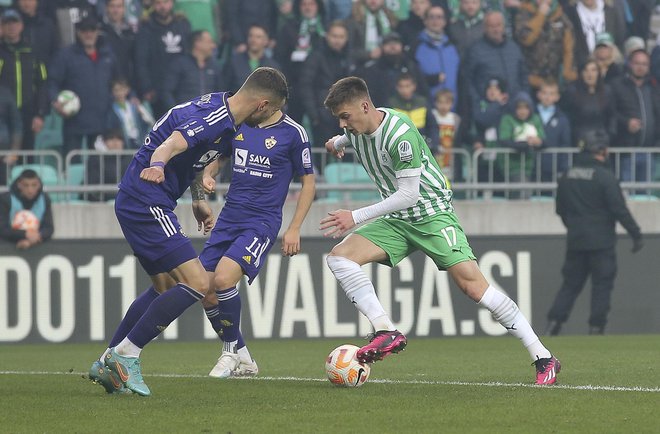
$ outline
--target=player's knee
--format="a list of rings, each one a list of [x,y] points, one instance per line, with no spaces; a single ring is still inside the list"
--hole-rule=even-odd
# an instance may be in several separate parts
[[[235,286],[237,282],[233,282],[229,277],[222,273],[215,273],[213,281],[214,286],[214,290],[223,290]]]

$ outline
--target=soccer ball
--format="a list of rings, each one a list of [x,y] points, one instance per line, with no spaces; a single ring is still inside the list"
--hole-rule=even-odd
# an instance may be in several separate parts
[[[73,116],[78,113],[81,107],[81,103],[79,98],[77,94],[70,90],[63,90],[58,94],[57,101],[62,104],[62,110],[65,116],[69,117]]]
[[[36,230],[39,229],[40,222],[39,221],[35,214],[28,210],[21,210],[16,213],[12,222],[12,228],[16,230],[27,230],[32,229]]]
[[[344,344],[334,349],[328,356],[326,360],[325,367],[326,373],[330,382],[338,386],[347,387],[359,387],[367,381],[370,373],[370,365],[359,362],[356,357],[356,353],[359,347],[348,344]]]

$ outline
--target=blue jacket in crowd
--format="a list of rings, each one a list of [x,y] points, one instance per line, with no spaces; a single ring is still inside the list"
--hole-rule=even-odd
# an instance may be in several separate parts
[[[438,41],[431,38],[429,34],[424,31],[419,34],[419,44],[416,49],[415,56],[421,71],[425,78],[430,91],[430,98],[433,98],[436,92],[441,89],[449,89],[456,98],[457,92],[458,69],[460,62],[459,56],[455,46],[449,42],[449,38],[445,35]],[[439,82],[439,74],[444,74],[444,81]]]

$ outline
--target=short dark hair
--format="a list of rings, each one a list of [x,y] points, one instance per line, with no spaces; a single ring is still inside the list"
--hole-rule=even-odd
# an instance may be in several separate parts
[[[18,182],[19,181],[23,179],[39,179],[40,181],[40,178],[36,171],[32,169],[26,169],[21,172],[16,181]]]
[[[283,73],[276,69],[271,67],[259,67],[252,72],[245,81],[242,87],[246,90],[261,93],[266,93],[284,101],[288,100],[288,87],[286,78]]]
[[[365,98],[370,99],[367,85],[365,81],[359,77],[351,76],[339,80],[332,85],[324,102],[325,106],[332,111],[343,105],[360,98]]]
[[[102,137],[102,139],[104,142],[111,139],[119,139],[123,141],[124,141],[124,135],[122,131],[117,129],[111,129],[103,132]]]
[[[410,80],[411,81],[416,85],[417,85],[417,81],[416,79],[411,73],[407,72],[402,72],[397,78],[396,82],[397,84],[402,81],[406,80]]]
[[[593,130],[588,130],[582,133],[578,141],[578,146],[583,152],[587,152],[593,154],[597,154],[606,149],[609,145],[609,134],[603,129],[595,129]]]
[[[191,53],[195,45],[202,37],[205,33],[210,33],[206,30],[194,30],[190,35],[188,49]]]

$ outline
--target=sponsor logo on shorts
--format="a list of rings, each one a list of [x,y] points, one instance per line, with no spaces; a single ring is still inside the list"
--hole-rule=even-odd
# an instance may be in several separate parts
[[[249,255],[245,255],[247,256],[243,256],[242,259],[249,264],[251,264],[252,257]]]
[[[235,140],[240,141],[244,141],[244,138],[242,133],[239,133],[235,138]]]

